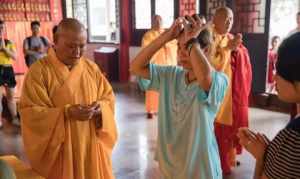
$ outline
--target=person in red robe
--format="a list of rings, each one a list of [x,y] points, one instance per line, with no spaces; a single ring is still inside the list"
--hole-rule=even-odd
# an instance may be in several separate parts
[[[232,106],[233,114],[233,126],[232,124],[233,132],[233,146],[235,149],[236,154],[241,154],[242,150],[242,146],[239,143],[239,138],[237,137],[238,129],[242,127],[248,127],[248,117],[249,97],[251,89],[252,79],[252,69],[249,54],[247,48],[241,43],[236,50],[231,52],[231,65],[233,74],[232,87],[232,96],[233,104],[232,102],[233,108]]]
[[[242,147],[239,143],[239,139],[237,135],[239,127],[248,127],[248,117],[249,97],[251,89],[252,79],[252,68],[248,50],[242,43],[236,49],[231,52],[231,58],[232,80],[232,125],[220,128],[219,126],[215,128],[216,135],[220,136],[219,145],[222,145],[224,147],[219,147],[220,153],[224,158],[222,165],[224,175],[231,174],[231,167],[236,166],[239,162],[236,161],[236,154],[242,154]]]
[[[280,40],[279,36],[273,36],[271,42],[271,47],[268,51],[268,69],[267,86],[267,92],[272,93],[276,92],[275,91],[275,87],[274,76],[276,73],[275,67],[277,59],[277,49],[279,44],[279,40]]]

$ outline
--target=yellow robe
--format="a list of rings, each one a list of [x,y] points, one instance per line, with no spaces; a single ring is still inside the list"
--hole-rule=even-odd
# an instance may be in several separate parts
[[[155,63],[154,64],[167,66],[168,65],[177,65],[177,42],[178,41],[174,40],[165,45],[155,53],[151,60],[151,63]],[[147,90],[145,95],[145,99],[146,111],[148,112],[152,112],[156,113],[158,110],[159,93],[155,91],[151,90]],[[151,29],[144,34],[142,41],[142,48],[143,48],[149,44],[159,36],[164,30],[159,31]]]
[[[224,72],[227,76],[229,81],[228,82],[228,86],[227,91],[222,104],[216,117],[216,122],[222,124],[231,126],[233,121],[232,112],[232,79],[231,58],[231,50],[223,48],[227,46],[229,39],[228,35],[221,35],[216,32],[212,30],[213,34],[214,42],[212,46],[212,50],[211,63],[216,70],[219,71]]]
[[[87,59],[81,58],[78,64],[73,67],[71,71],[62,63],[57,58],[54,50],[50,49],[48,56],[32,65],[25,79],[20,101],[20,107],[22,134],[25,151],[32,167],[35,171],[46,178],[53,179],[109,179],[114,178],[112,171],[111,153],[117,139],[117,131],[114,116],[114,107],[115,101],[114,94],[110,85],[95,64]],[[89,105],[95,101],[97,101],[100,105],[102,113],[102,128],[96,129],[94,120],[81,121],[67,117],[65,113],[66,106],[74,104],[82,104]]]

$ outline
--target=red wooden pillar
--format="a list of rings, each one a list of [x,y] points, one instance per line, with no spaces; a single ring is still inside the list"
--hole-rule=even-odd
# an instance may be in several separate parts
[[[119,60],[120,72],[120,76],[119,78],[121,82],[127,82],[129,78],[129,50],[130,42],[131,22],[131,5],[132,1],[130,0],[124,0],[120,1],[120,10],[121,16],[120,14],[121,20],[121,27],[120,31],[121,35],[120,48],[120,56]]]

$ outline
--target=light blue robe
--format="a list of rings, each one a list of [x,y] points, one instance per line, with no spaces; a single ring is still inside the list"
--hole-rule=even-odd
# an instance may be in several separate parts
[[[158,119],[158,143],[156,151],[156,159],[159,163],[160,170],[164,179],[222,179],[222,174],[217,143],[214,132],[214,121],[216,114],[223,99],[228,85],[227,77],[222,73],[213,71],[212,76],[212,84],[209,92],[205,92],[196,82],[187,85],[185,81],[186,71],[180,67],[169,66],[165,67],[152,64],[149,66],[150,72],[150,80],[140,79],[139,83],[142,88],[156,90],[160,92]]]

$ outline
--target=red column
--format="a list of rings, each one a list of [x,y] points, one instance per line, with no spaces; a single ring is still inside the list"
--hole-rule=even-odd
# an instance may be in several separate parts
[[[119,78],[121,82],[127,82],[129,78],[129,50],[130,42],[131,22],[131,15],[130,17],[131,11],[131,0],[124,0],[120,1],[120,9],[121,25],[120,32],[121,36],[120,47],[120,56],[119,60],[120,72],[120,78]]]

